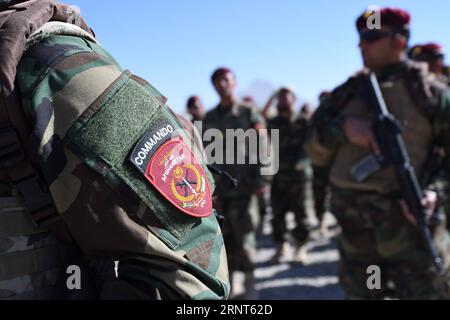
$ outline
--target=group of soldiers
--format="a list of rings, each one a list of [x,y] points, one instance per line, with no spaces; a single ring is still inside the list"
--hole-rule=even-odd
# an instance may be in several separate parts
[[[257,297],[254,287],[254,275],[256,243],[256,237],[266,215],[271,216],[272,236],[277,250],[270,261],[279,262],[286,253],[290,241],[295,248],[295,260],[300,263],[305,254],[304,247],[308,240],[311,228],[308,222],[307,201],[313,193],[320,230],[325,233],[324,215],[326,211],[326,201],[328,182],[327,169],[312,166],[310,160],[303,147],[307,137],[308,123],[312,115],[312,107],[308,104],[304,104],[300,112],[296,112],[297,96],[291,87],[283,87],[273,93],[262,110],[257,107],[253,98],[249,96],[239,99],[236,95],[236,77],[233,71],[227,68],[220,68],[214,72],[211,81],[220,98],[220,104],[207,113],[199,96],[191,96],[187,102],[187,113],[192,122],[202,128],[204,133],[210,129],[218,129],[226,141],[229,137],[225,134],[229,130],[268,129],[267,141],[271,141],[271,133],[277,130],[279,137],[276,146],[279,157],[279,167],[276,173],[269,177],[263,177],[255,170],[255,166],[244,166],[237,164],[237,153],[232,156],[234,161],[226,164],[217,164],[213,159],[208,161],[237,179],[239,187],[231,188],[227,178],[217,178],[216,207],[225,218],[223,229],[228,256],[229,268],[231,280],[235,271],[245,272],[244,298],[253,299]],[[286,215],[290,212],[294,214],[295,228],[288,233]],[[250,152],[247,145],[243,144],[244,152]],[[276,110],[271,109],[276,105]]]
[[[446,211],[449,207],[450,95],[448,88],[448,68],[444,68],[442,47],[432,43],[413,47],[408,55],[411,19],[406,11],[394,8],[379,9],[381,24],[377,29],[370,22],[373,12],[363,12],[356,24],[365,68],[333,91],[321,94],[319,108],[312,114],[308,105],[299,113],[295,113],[296,93],[288,87],[277,90],[261,113],[249,98],[241,100],[236,97],[237,78],[231,69],[220,68],[213,73],[211,81],[220,98],[219,104],[206,114],[198,96],[188,100],[188,108],[193,120],[201,123],[202,132],[167,106],[167,99],[148,82],[124,69],[98,43],[93,32],[76,10],[55,0],[0,0],[0,191],[0,299],[228,299],[233,289],[229,280],[237,270],[244,273],[245,299],[258,299],[255,287],[256,234],[260,218],[258,207],[272,210],[273,237],[277,248],[274,260],[280,259],[286,239],[286,212],[294,212],[296,225],[291,234],[298,257],[309,238],[310,228],[306,223],[305,194],[313,176],[316,212],[321,223],[329,194],[329,208],[339,222],[340,282],[349,299],[446,299],[450,297],[450,235],[446,225]],[[402,168],[416,174],[422,184],[413,188],[421,197],[420,210],[424,215],[423,219],[416,215],[397,173],[385,152],[383,137],[376,133],[378,117],[369,94],[368,78],[375,76],[392,117],[402,132],[403,152],[411,160]],[[264,164],[249,152],[248,140],[229,146],[227,133],[229,129],[256,132],[260,149],[277,147],[280,158],[279,169],[272,175],[261,175]],[[369,266],[378,266],[381,271],[381,287],[373,289],[367,285]],[[238,155],[245,155],[244,163],[206,159],[212,146],[222,148],[216,151],[228,160]],[[221,132],[220,145],[207,132]],[[422,229],[432,236],[429,242],[424,241]],[[279,134],[279,143],[273,146],[274,137],[275,129]],[[276,116],[269,110],[276,101]]]
[[[312,168],[303,147],[305,141],[310,113],[307,104],[299,115],[295,111],[297,99],[295,92],[291,88],[283,87],[272,95],[263,111],[259,111],[251,97],[238,99],[236,95],[236,77],[233,71],[227,68],[220,68],[214,72],[211,81],[221,99],[219,105],[207,114],[199,96],[191,96],[187,102],[187,111],[194,124],[200,123],[204,133],[211,129],[218,129],[225,140],[229,139],[226,134],[228,130],[268,129],[267,141],[271,139],[270,134],[274,129],[279,131],[279,142],[275,147],[280,155],[279,168],[275,176],[263,177],[258,171],[258,165],[237,165],[238,152],[231,157],[234,161],[218,164],[213,161],[209,162],[236,179],[239,185],[235,188],[231,188],[227,178],[221,177],[217,178],[216,208],[225,218],[223,229],[228,258],[231,280],[235,271],[245,272],[245,298],[254,300],[257,296],[254,287],[254,275],[256,244],[256,235],[266,214],[272,213],[273,238],[277,249],[272,261],[277,262],[282,257],[287,243],[287,232],[286,213],[293,212],[297,226],[291,233],[298,256],[302,254],[301,250],[308,239],[309,231],[307,224],[306,199],[312,179]],[[317,182],[316,194],[320,196],[322,191],[319,185],[327,186],[322,182]],[[317,203],[322,217],[325,209],[320,199]],[[276,117],[270,117],[271,108],[276,103]],[[243,148],[243,152],[249,152],[247,144],[242,144],[237,148]],[[263,141],[259,141],[262,148]],[[208,147],[206,140],[204,145]],[[224,150],[229,152],[235,150]]]
[[[296,260],[301,261],[304,257],[303,247],[309,238],[310,228],[306,222],[306,195],[312,181],[316,215],[322,230],[323,215],[329,209],[335,215],[342,230],[339,240],[339,249],[341,258],[340,281],[349,298],[362,299],[394,297],[399,298],[449,298],[448,256],[450,244],[444,208],[448,209],[447,164],[448,111],[448,68],[444,64],[444,49],[435,42],[409,47],[411,17],[406,11],[394,8],[380,9],[381,29],[369,28],[370,11],[360,16],[357,21],[361,52],[365,68],[332,92],[325,91],[319,96],[320,106],[312,116],[308,103],[296,113],[296,93],[288,87],[284,87],[274,93],[260,113],[250,96],[240,100],[235,96],[236,76],[229,68],[217,69],[212,78],[213,85],[220,97],[220,104],[207,114],[199,96],[188,99],[187,110],[194,122],[201,121],[204,129],[219,129],[224,137],[227,129],[242,130],[267,128],[269,133],[278,130],[280,163],[279,172],[264,181],[251,169],[234,164],[222,165],[221,169],[236,177],[240,186],[233,190],[222,180],[218,180],[217,207],[226,218],[223,228],[228,255],[230,275],[238,270],[246,272],[245,297],[255,298],[253,270],[254,266],[255,236],[257,228],[254,205],[259,203],[259,211],[266,212],[269,204],[272,215],[273,239],[276,245],[276,252],[272,260],[279,261],[286,243],[286,212],[294,213],[296,225],[291,234],[294,241]],[[407,151],[412,165],[424,188],[423,206],[428,215],[426,219],[444,271],[433,270],[433,259],[427,256],[426,243],[420,240],[420,231],[408,205],[402,199],[402,191],[395,172],[388,164],[380,164],[380,168],[360,181],[353,174],[358,163],[371,153],[380,154],[381,150],[373,132],[375,114],[370,105],[367,82],[370,71],[376,74],[389,109],[400,124]],[[379,266],[382,271],[382,286],[378,291],[367,288],[368,266]],[[277,107],[275,114],[270,109],[275,102]]]

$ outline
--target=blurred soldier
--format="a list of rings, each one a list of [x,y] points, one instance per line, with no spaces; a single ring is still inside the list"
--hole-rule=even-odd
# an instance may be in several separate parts
[[[308,102],[307,102],[302,105],[301,110],[300,112],[303,117],[308,120],[312,117],[313,111],[313,106]]]
[[[448,79],[450,79],[450,66],[444,66],[442,70],[442,74]],[[450,85],[450,80],[449,83]]]
[[[273,260],[278,261],[284,253],[285,234],[287,230],[286,221],[286,213],[293,212],[295,216],[296,227],[292,232],[295,243],[297,256],[299,257],[301,249],[308,239],[309,233],[306,224],[306,213],[305,206],[307,191],[307,184],[312,177],[312,172],[309,161],[303,147],[304,140],[306,136],[307,126],[307,119],[303,113],[295,114],[296,97],[295,93],[289,88],[281,88],[276,95],[277,103],[278,116],[268,121],[268,126],[269,132],[272,130],[279,130],[280,139],[279,145],[274,147],[279,148],[280,160],[280,169],[273,179],[271,191],[271,198],[273,209],[273,237],[277,247]]]
[[[221,232],[212,207],[213,179],[200,157],[201,152],[166,104],[166,99],[147,82],[125,70],[99,45],[84,21],[73,8],[51,0],[28,1],[0,0],[0,191],[0,299],[225,299],[229,292],[227,265]],[[119,261],[117,277],[114,271],[114,261]]]
[[[313,173],[314,173],[312,165],[310,164],[311,174],[307,175],[307,179],[305,182],[305,188],[306,188],[304,193],[305,197],[305,209],[307,212],[311,210],[314,203],[314,199],[313,186],[314,179]],[[313,112],[314,106],[309,102],[305,102],[301,107],[299,117],[304,118],[308,123],[312,117],[314,110]],[[314,226],[307,223],[309,229],[314,229]]]
[[[450,78],[446,68],[444,64],[444,60],[445,56],[444,51],[441,45],[437,43],[427,43],[429,44],[416,45],[411,48],[409,52],[409,57],[416,61],[425,62],[428,64],[430,72],[440,81],[446,85],[450,84]],[[450,199],[445,199],[447,200],[442,201],[447,215],[447,226],[450,231]],[[442,148],[435,151],[435,160],[442,162],[445,158],[445,152]],[[446,190],[448,194],[450,190]]]
[[[319,229],[322,236],[325,236],[327,232],[327,228],[324,222],[324,218],[325,214],[329,208],[329,199],[330,195],[329,184],[329,166],[320,166],[312,165],[313,171],[313,185],[314,203],[315,213],[319,223]],[[322,104],[331,94],[331,92],[325,91],[319,95],[319,102]]]
[[[220,97],[220,102],[218,106],[206,114],[204,122],[204,140],[209,132],[221,131],[220,142],[222,150],[216,150],[216,160],[211,159],[210,163],[235,178],[239,183],[238,188],[233,189],[225,175],[217,177],[217,207],[225,218],[223,229],[225,242],[227,250],[230,275],[233,275],[234,271],[241,271],[245,273],[245,299],[256,299],[256,295],[254,274],[256,247],[256,240],[255,231],[258,224],[258,212],[257,197],[266,190],[267,184],[260,174],[260,165],[249,165],[249,152],[249,139],[236,143],[235,135],[229,136],[230,130],[238,135],[240,131],[249,132],[253,129],[257,131],[265,128],[264,120],[257,111],[254,105],[238,100],[235,95],[236,83],[235,75],[230,69],[220,68],[214,72],[211,79],[214,87]],[[238,164],[237,158],[245,154],[245,164]],[[204,141],[207,151],[211,141]],[[218,153],[222,153],[223,159],[217,159]]]
[[[428,44],[416,45],[412,47],[409,52],[409,57],[416,61],[426,62],[428,64],[430,72],[434,74],[439,80],[448,85],[450,80],[444,73],[445,69],[444,60],[445,56],[444,51],[441,45],[437,43],[426,43]]]
[[[266,190],[261,194],[258,197],[258,204],[260,217],[259,219],[258,234],[262,234],[265,221],[264,218],[267,217],[271,217],[272,215],[272,209],[270,195],[270,185],[268,185]],[[242,98],[244,102],[257,106],[255,99],[251,96],[246,96]]]
[[[331,165],[330,180],[332,187],[331,209],[342,227],[340,242],[341,265],[340,276],[341,283],[350,299],[376,299],[385,297],[386,283],[391,280],[395,285],[397,297],[403,299],[428,299],[449,298],[449,278],[448,274],[450,237],[444,226],[445,216],[435,208],[439,194],[434,175],[424,188],[426,196],[423,201],[427,214],[434,217],[429,221],[436,246],[442,258],[445,272],[439,275],[428,253],[415,221],[401,196],[401,192],[393,166],[381,167],[361,183],[351,174],[356,165],[371,154],[380,154],[380,148],[371,129],[375,114],[367,100],[368,85],[367,73],[361,72],[333,91],[332,96],[323,103],[313,117],[309,139],[306,148],[316,165]],[[439,141],[446,151],[450,150],[450,93],[442,84],[429,76],[426,68],[408,60],[405,53],[410,33],[410,16],[404,9],[384,8],[378,12],[381,18],[381,29],[368,28],[373,14],[367,11],[357,19],[357,28],[360,35],[360,47],[365,67],[376,73],[384,97],[389,109],[402,126],[404,139],[413,166],[419,178],[428,174],[427,158],[432,145]],[[370,266],[378,266],[380,270],[381,289],[369,290]],[[447,158],[441,168],[447,176],[443,183],[448,183],[449,169]]]
[[[196,121],[203,121],[204,119],[205,113],[205,109],[201,100],[199,96],[193,96],[188,99],[187,104],[187,111],[190,116],[193,123]]]

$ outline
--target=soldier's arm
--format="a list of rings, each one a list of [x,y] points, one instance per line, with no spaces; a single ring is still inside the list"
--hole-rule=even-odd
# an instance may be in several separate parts
[[[155,89],[121,69],[111,57],[94,43],[75,37],[53,36],[28,51],[18,69],[18,81],[23,97],[23,105],[33,125],[33,137],[43,174],[48,185],[58,212],[76,242],[86,255],[119,261],[119,278],[104,288],[103,296],[107,298],[160,298],[223,299],[228,296],[229,290],[226,258],[221,231],[213,214],[206,218],[196,218],[188,216],[167,200],[128,161],[129,154],[143,133],[144,128],[130,126],[117,140],[111,140],[123,122],[141,124],[148,120],[149,129],[163,121],[176,121],[165,108],[165,100]],[[146,112],[147,108],[139,108],[140,104],[152,107],[154,118],[141,116],[136,110]],[[126,139],[131,141],[122,155],[122,144]]]
[[[315,112],[309,124],[306,141],[304,147],[311,159],[314,165],[319,166],[325,166],[329,165],[333,158],[335,153],[341,144],[345,143],[347,140],[343,128],[344,119],[338,112],[334,101],[333,96],[324,101]]]
[[[263,117],[266,119],[268,118],[270,109],[271,108],[273,104],[276,99],[279,92],[277,90],[276,92],[272,94],[272,95],[267,102],[264,107],[261,113],[262,117]]]

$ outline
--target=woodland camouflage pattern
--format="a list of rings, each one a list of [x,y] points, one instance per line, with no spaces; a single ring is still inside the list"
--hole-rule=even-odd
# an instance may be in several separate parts
[[[107,52],[90,39],[72,36],[46,34],[41,41],[26,52],[18,67],[17,79],[22,95],[23,108],[33,128],[31,138],[39,158],[42,170],[59,213],[76,241],[87,255],[108,260],[120,260],[119,278],[106,285],[103,289],[105,298],[130,298],[121,292],[123,288],[134,294],[131,298],[195,299],[226,299],[229,293],[228,269],[222,234],[214,214],[207,218],[201,219],[185,216],[161,196],[128,162],[127,156],[119,159],[118,151],[114,149],[117,163],[108,163],[90,148],[83,144],[81,138],[82,134],[91,134],[89,142],[98,144],[99,148],[115,141],[126,128],[131,135],[123,139],[132,142],[123,153],[128,155],[143,131],[162,119],[170,119],[173,123],[180,124],[165,104],[165,98],[146,82],[124,71]],[[33,237],[4,238],[0,232],[0,255],[6,254],[23,241],[35,244],[34,249],[43,242],[52,242],[52,236],[47,233],[38,241],[32,241]],[[114,107],[123,110],[113,123],[93,129],[100,115],[109,115]],[[136,113],[144,102],[152,106],[152,116],[143,124],[136,119],[146,117]],[[39,286],[44,287],[54,281],[55,273],[40,275]],[[0,290],[20,290],[13,277],[8,283],[0,282]],[[121,119],[125,124],[136,123],[136,127],[120,128]],[[20,291],[27,292],[36,280],[27,278],[28,288]],[[3,184],[2,195],[11,196],[8,189],[7,184]],[[128,112],[127,120],[117,118]]]
[[[295,115],[290,119],[285,119],[279,116],[273,119],[268,120],[268,130],[279,130],[280,138],[279,146],[280,160],[280,168],[273,180],[271,190],[271,199],[274,217],[272,221],[274,241],[278,244],[284,242],[284,235],[287,230],[285,215],[289,212],[294,212],[297,226],[292,232],[295,239],[299,244],[303,244],[308,237],[308,230],[305,224],[306,220],[306,200],[308,193],[308,189],[312,176],[310,162],[303,147],[307,132],[308,120],[303,115]]]
[[[370,150],[352,145],[348,142],[340,126],[342,115],[357,115],[369,118],[373,116],[364,99],[365,95],[364,78],[366,73],[360,73],[336,89],[331,96],[324,101],[312,119],[310,134],[306,148],[316,166],[331,166],[330,180],[332,187],[331,210],[336,217],[343,230],[340,240],[341,268],[340,279],[349,299],[384,298],[387,289],[385,281],[382,290],[368,290],[366,283],[368,265],[379,265],[383,273],[383,281],[392,280],[395,284],[395,296],[404,299],[433,299],[450,297],[448,268],[450,261],[450,237],[445,228],[445,215],[439,212],[430,222],[433,238],[443,260],[446,272],[442,275],[437,275],[427,254],[417,229],[406,219],[399,205],[400,195],[393,173],[389,167],[380,170],[364,182],[359,184],[352,180],[350,172],[343,172],[345,166],[350,167],[356,163],[352,158],[361,159],[361,154],[368,154]],[[404,62],[385,69],[379,78],[382,91],[391,112],[398,118],[404,129],[403,134],[405,142],[419,177],[423,177],[430,167],[417,165],[429,151],[431,145],[439,140],[447,155],[450,150],[450,93],[446,88],[430,79],[420,66],[409,62]],[[440,174],[433,174],[425,189],[437,191],[441,200],[449,180],[450,162],[448,156],[436,171]],[[426,88],[407,91],[402,87],[402,82],[417,88]],[[426,136],[430,140],[422,144]],[[417,93],[413,98],[409,92]],[[421,150],[423,144],[427,150]],[[410,120],[414,115],[415,121]]]
[[[237,150],[232,159],[236,162],[238,153],[246,155],[246,165],[211,163],[218,168],[227,172],[239,182],[238,187],[234,189],[225,177],[217,177],[216,205],[218,210],[225,218],[223,231],[228,254],[230,273],[237,270],[247,272],[254,270],[256,250],[256,229],[259,223],[258,202],[256,197],[251,194],[253,188],[264,186],[267,182],[260,174],[261,165],[250,165],[248,161],[249,157],[249,149],[248,142],[240,143],[234,148],[226,148],[228,142],[226,132],[230,129],[237,130],[241,129],[245,132],[261,124],[265,124],[264,120],[257,111],[255,106],[246,102],[237,102],[230,108],[225,109],[219,106],[208,112],[203,123],[204,131],[211,129],[218,129],[223,134],[223,155]],[[206,150],[211,142],[204,141]]]

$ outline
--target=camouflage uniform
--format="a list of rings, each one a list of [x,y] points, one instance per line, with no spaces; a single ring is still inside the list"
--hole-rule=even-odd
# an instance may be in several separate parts
[[[450,85],[450,67],[448,66],[444,66],[443,69],[442,73],[444,77],[445,77],[447,81],[447,85]]]
[[[332,187],[331,209],[342,228],[339,244],[341,259],[340,280],[349,298],[367,299],[384,297],[387,281],[392,280],[395,284],[397,298],[449,298],[449,276],[448,271],[449,261],[450,237],[444,226],[445,219],[441,214],[430,222],[435,243],[443,260],[446,272],[442,275],[438,275],[426,250],[419,232],[405,217],[399,205],[400,190],[392,167],[383,168],[375,173],[362,183],[358,183],[351,175],[352,167],[372,151],[367,148],[360,147],[349,143],[341,127],[343,116],[356,116],[373,119],[374,115],[367,101],[365,73],[352,78],[333,92],[331,97],[324,101],[313,117],[309,139],[305,148],[317,166],[331,165],[330,180]],[[410,155],[413,166],[419,177],[423,176],[428,168],[426,160],[431,145],[439,140],[445,150],[450,150],[450,93],[445,87],[430,78],[420,65],[408,61],[389,66],[379,76],[380,85],[385,99],[391,112],[402,124],[405,143]],[[366,285],[368,277],[367,268],[374,264],[381,268],[383,285],[382,290],[369,290]],[[433,176],[426,189],[442,191],[442,184],[447,185],[449,181]],[[450,166],[447,158],[440,168],[443,175],[448,178]]]
[[[427,63],[431,72],[436,78],[437,80],[442,82],[443,84],[448,85],[450,80],[446,71],[446,67],[441,67],[445,58],[444,48],[438,43],[432,42],[424,44],[416,45],[412,46],[407,55],[414,61],[423,62]]]
[[[225,243],[227,249],[230,274],[234,271],[250,272],[254,270],[256,247],[256,231],[259,216],[257,196],[252,194],[250,190],[264,185],[265,181],[261,178],[258,165],[250,165],[248,161],[249,157],[249,149],[247,143],[237,143],[236,149],[237,151],[234,155],[234,164],[238,154],[246,154],[246,165],[214,163],[210,160],[211,164],[222,170],[227,172],[239,182],[238,188],[233,188],[227,178],[223,176],[219,176],[216,181],[217,188],[216,193],[216,201],[218,210],[225,218],[223,229]],[[226,130],[230,129],[247,131],[264,122],[263,118],[259,115],[254,106],[246,102],[238,102],[230,108],[223,108],[219,106],[207,113],[204,122],[204,130],[215,129],[219,130],[223,136],[223,155],[233,152],[232,148],[227,148]],[[204,140],[206,150],[208,150],[209,142]]]
[[[441,82],[447,86],[450,84],[450,80],[448,72],[448,68],[444,67],[440,70],[443,71],[436,73],[437,69],[441,62],[443,63],[445,57],[443,48],[440,44],[436,43],[426,43],[428,44],[416,45],[412,46],[409,52],[409,57],[415,61],[427,63],[432,74],[432,76],[436,78],[436,80]],[[450,231],[450,199],[442,199],[442,203],[447,215],[447,227]],[[445,151],[442,149],[438,150],[435,150],[435,156],[438,161],[442,161],[445,157]],[[450,190],[446,190],[446,194],[449,194]]]
[[[313,170],[313,191],[315,211],[316,216],[320,224],[324,223],[323,222],[324,215],[327,211],[329,206],[329,192],[330,194],[329,185],[329,168],[327,167],[312,166]]]
[[[298,244],[303,244],[308,238],[308,230],[305,224],[306,217],[306,197],[308,193],[308,183],[310,183],[312,176],[312,172],[307,155],[303,149],[303,144],[305,140],[308,120],[303,116],[298,116],[294,115],[291,119],[286,119],[279,116],[268,121],[268,130],[279,130],[280,138],[279,144],[280,164],[279,172],[275,176],[272,183],[271,192],[271,199],[274,217],[272,222],[273,226],[273,235],[275,242],[279,244],[284,242],[284,237],[287,230],[285,216],[288,212],[294,212],[297,226],[293,232],[293,235]]]
[[[176,117],[166,105],[166,100],[150,84],[122,69],[112,57],[99,46],[87,28],[83,29],[67,23],[45,23],[54,19],[50,16],[40,25],[33,25],[32,31],[44,25],[28,39],[26,50],[17,68],[16,82],[21,93],[19,103],[23,108],[31,133],[31,144],[41,173],[52,197],[53,203],[71,238],[68,245],[47,228],[38,228],[30,218],[26,202],[27,197],[1,175],[0,214],[0,298],[15,299],[35,299],[64,298],[57,295],[58,286],[66,284],[66,269],[72,247],[79,247],[78,254],[80,263],[88,260],[96,289],[96,297],[109,299],[226,299],[230,289],[222,234],[212,210],[205,210],[196,217],[184,204],[172,202],[160,183],[154,184],[140,172],[130,158],[143,135],[163,125],[180,129],[179,136],[171,136],[169,142],[177,141],[177,147],[191,139]],[[209,198],[214,188],[212,177],[201,160],[201,153],[195,145],[190,145],[193,155],[190,165],[198,172],[206,191],[201,191],[204,197]],[[16,17],[21,24],[29,16],[36,18],[40,4],[46,9],[61,5],[52,1],[26,1],[18,6],[28,8],[8,16],[11,25]],[[154,144],[153,160],[169,145]],[[114,274],[114,260],[119,261],[118,278]],[[99,269],[108,272],[110,277],[98,277]],[[6,87],[2,79],[2,90]]]

